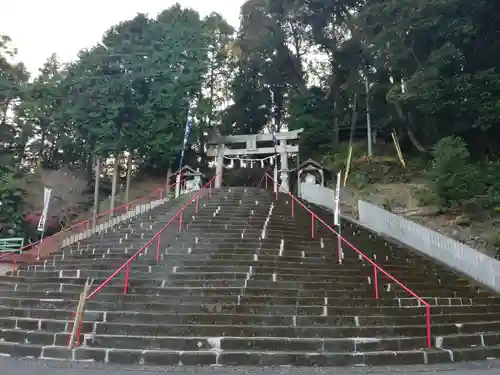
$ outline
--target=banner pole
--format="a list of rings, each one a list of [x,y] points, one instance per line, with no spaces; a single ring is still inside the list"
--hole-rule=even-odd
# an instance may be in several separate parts
[[[41,259],[40,258],[41,251],[43,244],[43,240],[45,232],[45,228],[48,214],[51,194],[52,189],[50,188],[44,187],[44,203],[42,213],[41,213],[38,225],[37,230],[41,232],[41,237],[37,252],[37,260]]]
[[[40,243],[39,244],[37,252],[37,258],[35,259],[39,260],[40,258],[41,251],[43,246],[43,242],[45,231],[44,229],[41,233]]]
[[[337,238],[338,244],[337,242],[338,248],[338,263],[341,264],[343,256],[342,247],[342,232],[341,228],[340,205],[340,188],[342,175],[342,171],[337,172],[337,180],[334,201],[335,205],[334,218],[334,223],[337,227],[338,233]]]

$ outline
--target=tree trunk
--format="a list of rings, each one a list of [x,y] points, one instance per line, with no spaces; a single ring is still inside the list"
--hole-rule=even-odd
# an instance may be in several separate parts
[[[113,172],[112,185],[111,199],[110,206],[110,217],[113,217],[114,213],[116,196],[117,185],[119,172],[119,167],[120,153],[116,151],[115,155]]]
[[[350,138],[349,144],[352,145],[354,138],[356,126],[358,118],[357,103],[357,93],[355,93],[353,97],[353,109],[351,121]]]
[[[87,176],[88,181],[90,181],[92,179],[92,175],[94,167],[94,158],[91,153],[89,153],[85,152],[85,158],[84,162],[85,164],[85,168]]]
[[[335,146],[338,146],[340,143],[339,124],[337,110],[338,105],[337,104],[337,95],[335,92],[334,97],[334,103],[333,101],[334,107],[333,111],[334,121],[334,137],[333,142]]]
[[[409,139],[416,149],[423,153],[427,153],[428,152],[426,148],[418,141],[412,129],[414,125],[413,117],[411,113],[409,111],[407,116],[408,118],[407,132]]]
[[[41,137],[40,143],[41,141],[41,143],[38,157],[40,161],[43,161],[44,157],[44,155],[43,157],[45,147],[46,131],[44,130],[42,130]]]
[[[130,186],[131,182],[132,164],[133,154],[133,150],[129,150],[128,156],[127,159],[127,171],[126,180],[125,195],[124,202],[128,202],[129,200]]]
[[[419,151],[423,153],[427,153],[427,151],[423,145],[417,140],[413,132],[411,126],[412,128],[412,118],[409,112],[408,115],[408,119],[403,113],[403,111],[400,104],[396,102],[392,104],[396,107],[395,108],[397,113],[400,120],[404,125],[406,129],[406,134],[407,134],[410,141],[415,148]]]
[[[98,215],[99,211],[99,194],[100,184],[101,164],[100,157],[96,155],[95,158],[95,173],[94,200],[94,212],[93,227],[95,230],[96,222],[96,216]]]

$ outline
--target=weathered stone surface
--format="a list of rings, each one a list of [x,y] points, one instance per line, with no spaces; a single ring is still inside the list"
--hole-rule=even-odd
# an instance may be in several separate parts
[[[218,365],[233,366],[349,366],[362,367],[475,361],[499,356],[500,342],[500,297],[489,294],[444,267],[395,246],[346,222],[342,228],[345,236],[393,276],[377,272],[378,300],[375,294],[374,267],[345,244],[342,265],[337,260],[337,239],[316,220],[313,240],[310,216],[296,205],[293,219],[289,196],[280,195],[278,202],[267,192],[249,188],[233,188],[215,191],[210,199],[207,194],[200,198],[198,214],[193,205],[185,209],[180,233],[178,218],[161,234],[159,244],[155,240],[133,263],[124,296],[125,273],[120,274],[95,297],[87,303],[80,335],[80,347],[68,349],[68,340],[79,295],[87,279],[94,279],[94,287],[104,280],[157,232],[187,200],[157,207],[144,216],[123,222],[111,229],[66,248],[63,252],[0,277],[0,354],[20,357],[47,358],[121,365],[188,366]],[[432,306],[432,341],[436,349],[427,350],[426,311],[422,302],[407,293],[393,278],[400,280]],[[331,214],[317,211],[326,222],[331,222]]]

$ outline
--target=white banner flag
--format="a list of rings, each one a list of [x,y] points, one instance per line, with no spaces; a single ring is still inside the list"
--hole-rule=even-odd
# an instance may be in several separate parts
[[[341,225],[340,224],[340,192],[341,176],[342,174],[340,170],[337,174],[337,180],[335,194],[335,199],[334,224],[337,226]]]
[[[44,204],[43,209],[38,225],[37,230],[43,232],[45,228],[45,225],[48,212],[51,194],[52,189],[45,187],[44,190]]]

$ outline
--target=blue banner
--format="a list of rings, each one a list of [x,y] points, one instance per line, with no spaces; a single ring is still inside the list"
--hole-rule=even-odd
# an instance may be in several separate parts
[[[193,119],[192,117],[188,115],[187,121],[186,124],[185,135],[183,143],[183,148],[182,146],[181,154],[179,162],[179,169],[181,169],[185,152],[186,147],[191,129],[193,124]]]

